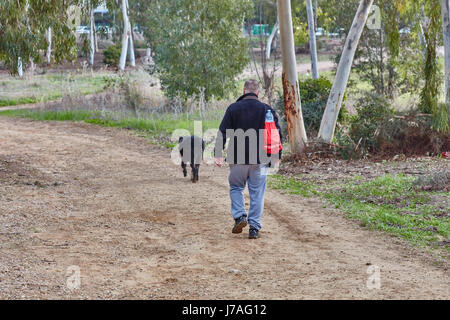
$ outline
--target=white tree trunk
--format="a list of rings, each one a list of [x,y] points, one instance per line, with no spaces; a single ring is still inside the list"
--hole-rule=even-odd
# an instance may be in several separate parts
[[[128,48],[129,50],[130,61],[130,65],[133,67],[135,67],[135,62],[134,45],[131,26],[130,21],[129,24],[128,28],[130,31]]]
[[[52,30],[50,26],[48,29],[47,35],[48,39],[47,55],[46,53],[47,63],[49,64],[51,63],[51,59],[52,43]]]
[[[17,64],[18,70],[18,75],[19,77],[23,77],[23,69],[22,60],[20,56],[18,59],[18,66]]]
[[[94,34],[93,32],[94,38],[94,46],[96,54],[98,51],[99,53],[98,42],[98,37],[97,33],[95,29],[95,22],[94,24]],[[95,19],[93,20],[95,21]]]
[[[267,41],[266,50],[266,59],[269,61],[272,48],[272,44],[279,28],[279,26],[278,21],[277,21],[274,26],[270,35]]]
[[[421,23],[420,21],[419,26],[419,30],[418,34],[419,40],[421,44],[422,48],[421,52],[424,62],[426,61],[426,57],[427,45],[424,33],[422,21]]]
[[[325,142],[331,143],[335,130],[337,120],[347,85],[355,53],[357,47],[373,3],[373,0],[361,0],[356,14],[346,40],[333,85],[328,99],[327,104],[321,123],[318,137]]]
[[[441,8],[443,28],[444,49],[445,65],[445,101],[447,105],[447,108],[450,108],[450,92],[449,94],[450,86],[450,0],[441,0]]]
[[[128,29],[130,34],[129,35],[129,42],[128,46],[129,46],[130,65],[133,67],[135,67],[135,58],[134,47],[133,32],[129,18],[128,19]],[[127,10],[129,9],[129,4],[128,0],[126,0]]]
[[[119,69],[123,71],[125,68],[126,59],[128,47],[128,41],[129,33],[128,29],[129,25],[127,10],[127,2],[126,0],[122,0],[122,12],[124,24],[124,28],[122,38],[122,47],[119,65]]]
[[[146,50],[146,56],[145,60],[147,64],[149,64],[151,60],[151,49],[149,45],[148,46]]]
[[[278,0],[278,16],[280,31],[282,58],[282,77],[286,118],[289,135],[289,140],[291,148],[291,152],[296,153],[303,153],[307,142],[307,137],[302,116],[300,95],[295,51],[290,0]]]
[[[90,8],[90,59],[89,61],[91,66],[95,65],[94,64],[95,46],[94,32],[95,33],[94,13],[94,9],[91,1]]]
[[[317,52],[316,39],[315,30],[314,13],[312,4],[312,0],[306,0],[306,4],[308,20],[310,50],[311,60],[312,79],[318,79],[319,77],[318,64]]]

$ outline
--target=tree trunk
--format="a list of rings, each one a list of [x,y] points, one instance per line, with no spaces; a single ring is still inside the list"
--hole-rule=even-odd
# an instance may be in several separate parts
[[[122,0],[122,13],[123,17],[124,27],[122,38],[122,47],[119,65],[119,69],[123,71],[125,68],[126,59],[128,47],[128,39],[129,35],[128,28],[129,24],[128,19],[127,8],[127,4],[126,0]]]
[[[312,0],[306,0],[306,4],[308,20],[309,36],[310,52],[311,58],[311,62],[312,78],[314,79],[318,79],[319,77],[318,65],[317,50],[316,41],[315,28],[314,15],[312,3]]]
[[[51,59],[52,41],[52,30],[50,26],[48,29],[47,38],[48,36],[48,44],[46,57],[47,59],[47,63],[49,64],[51,63]]]
[[[146,50],[146,56],[145,60],[147,64],[149,64],[151,60],[151,49],[148,43],[148,46]]]
[[[95,33],[94,14],[94,9],[91,1],[90,6],[90,58],[89,62],[92,67],[94,64],[95,46],[94,31]]]
[[[303,153],[307,142],[307,138],[302,115],[298,76],[296,68],[296,61],[292,21],[290,0],[278,0],[278,17],[280,28],[282,59],[282,78],[286,118],[289,135],[289,140],[291,148],[291,152],[296,153]]]
[[[95,27],[95,23],[94,24],[94,43],[95,53],[99,52],[98,43],[98,37]],[[95,17],[94,20],[95,21]]]
[[[130,21],[128,19],[128,28],[130,32],[129,39],[129,48],[130,64],[133,68],[134,67],[136,66],[135,61],[134,45],[133,34],[133,29],[132,29]],[[129,7],[128,2],[128,0],[127,1],[127,8]]]
[[[328,99],[327,104],[321,123],[318,138],[330,144],[334,135],[337,120],[347,85],[356,49],[358,44],[372,6],[374,0],[361,0],[350,30],[349,31],[346,41],[338,67],[334,82]]]
[[[266,50],[266,60],[269,60],[270,58],[272,48],[272,44],[274,41],[274,39],[279,28],[279,26],[278,21],[277,21],[274,26],[270,35],[267,41]]]
[[[18,66],[17,64],[18,70],[18,75],[19,77],[23,77],[23,69],[22,60],[20,56],[18,59]]]
[[[419,40],[421,44],[422,48],[421,52],[424,62],[426,61],[426,57],[427,45],[425,38],[423,26],[423,25],[421,21],[419,24],[419,30],[418,34]]]
[[[443,28],[444,49],[445,65],[445,101],[448,109],[450,107],[450,92],[449,94],[450,86],[450,0],[441,0],[441,9]]]

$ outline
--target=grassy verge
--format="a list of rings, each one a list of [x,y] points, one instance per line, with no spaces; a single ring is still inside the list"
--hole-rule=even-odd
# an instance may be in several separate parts
[[[0,79],[0,107],[11,106],[41,102],[53,101],[62,98],[64,94],[70,93],[80,95],[87,95],[104,91],[104,87],[108,78],[115,76],[105,73],[100,73],[93,75],[71,74],[56,74],[36,75],[28,79],[9,78],[5,79]]]
[[[206,120],[201,120],[200,115],[196,114],[191,115],[183,114],[179,116],[175,116],[171,114],[157,114],[150,118],[121,117],[111,113],[105,114],[97,110],[87,110],[75,109],[54,111],[56,110],[21,110],[14,110],[0,111],[0,116],[16,117],[20,117],[44,121],[81,121],[107,127],[115,127],[133,130],[150,138],[158,140],[158,143],[170,148],[174,146],[176,142],[171,141],[170,137],[175,130],[187,130],[191,135],[194,131],[194,121],[201,121],[203,132],[209,129],[219,128],[220,122],[220,116],[214,115],[205,115]]]
[[[360,221],[362,226],[387,232],[407,240],[414,245],[422,245],[435,248],[441,247],[446,253],[450,253],[450,245],[447,241],[450,237],[450,219],[447,214],[446,209],[441,207],[435,199],[450,199],[449,192],[433,192],[423,191],[415,188],[414,178],[403,174],[396,175],[384,175],[367,181],[363,181],[357,177],[345,182],[335,182],[325,186],[311,182],[302,181],[300,176],[289,178],[278,175],[269,178],[269,186],[275,189],[284,190],[289,193],[301,195],[307,197],[317,196],[325,200],[330,204],[347,214],[348,218]]]

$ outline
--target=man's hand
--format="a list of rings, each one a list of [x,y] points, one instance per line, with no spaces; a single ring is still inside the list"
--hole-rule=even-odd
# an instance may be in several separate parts
[[[214,161],[216,166],[221,167],[224,165],[224,158],[220,157],[219,158],[215,158]]]

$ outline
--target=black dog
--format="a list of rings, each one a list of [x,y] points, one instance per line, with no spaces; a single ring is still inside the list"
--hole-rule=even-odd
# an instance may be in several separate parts
[[[192,182],[195,183],[199,180],[199,167],[203,159],[203,153],[205,149],[205,144],[204,140],[200,137],[196,136],[187,136],[179,138],[179,149],[181,157],[181,166],[185,177],[187,176],[186,163],[189,163],[192,169]]]

